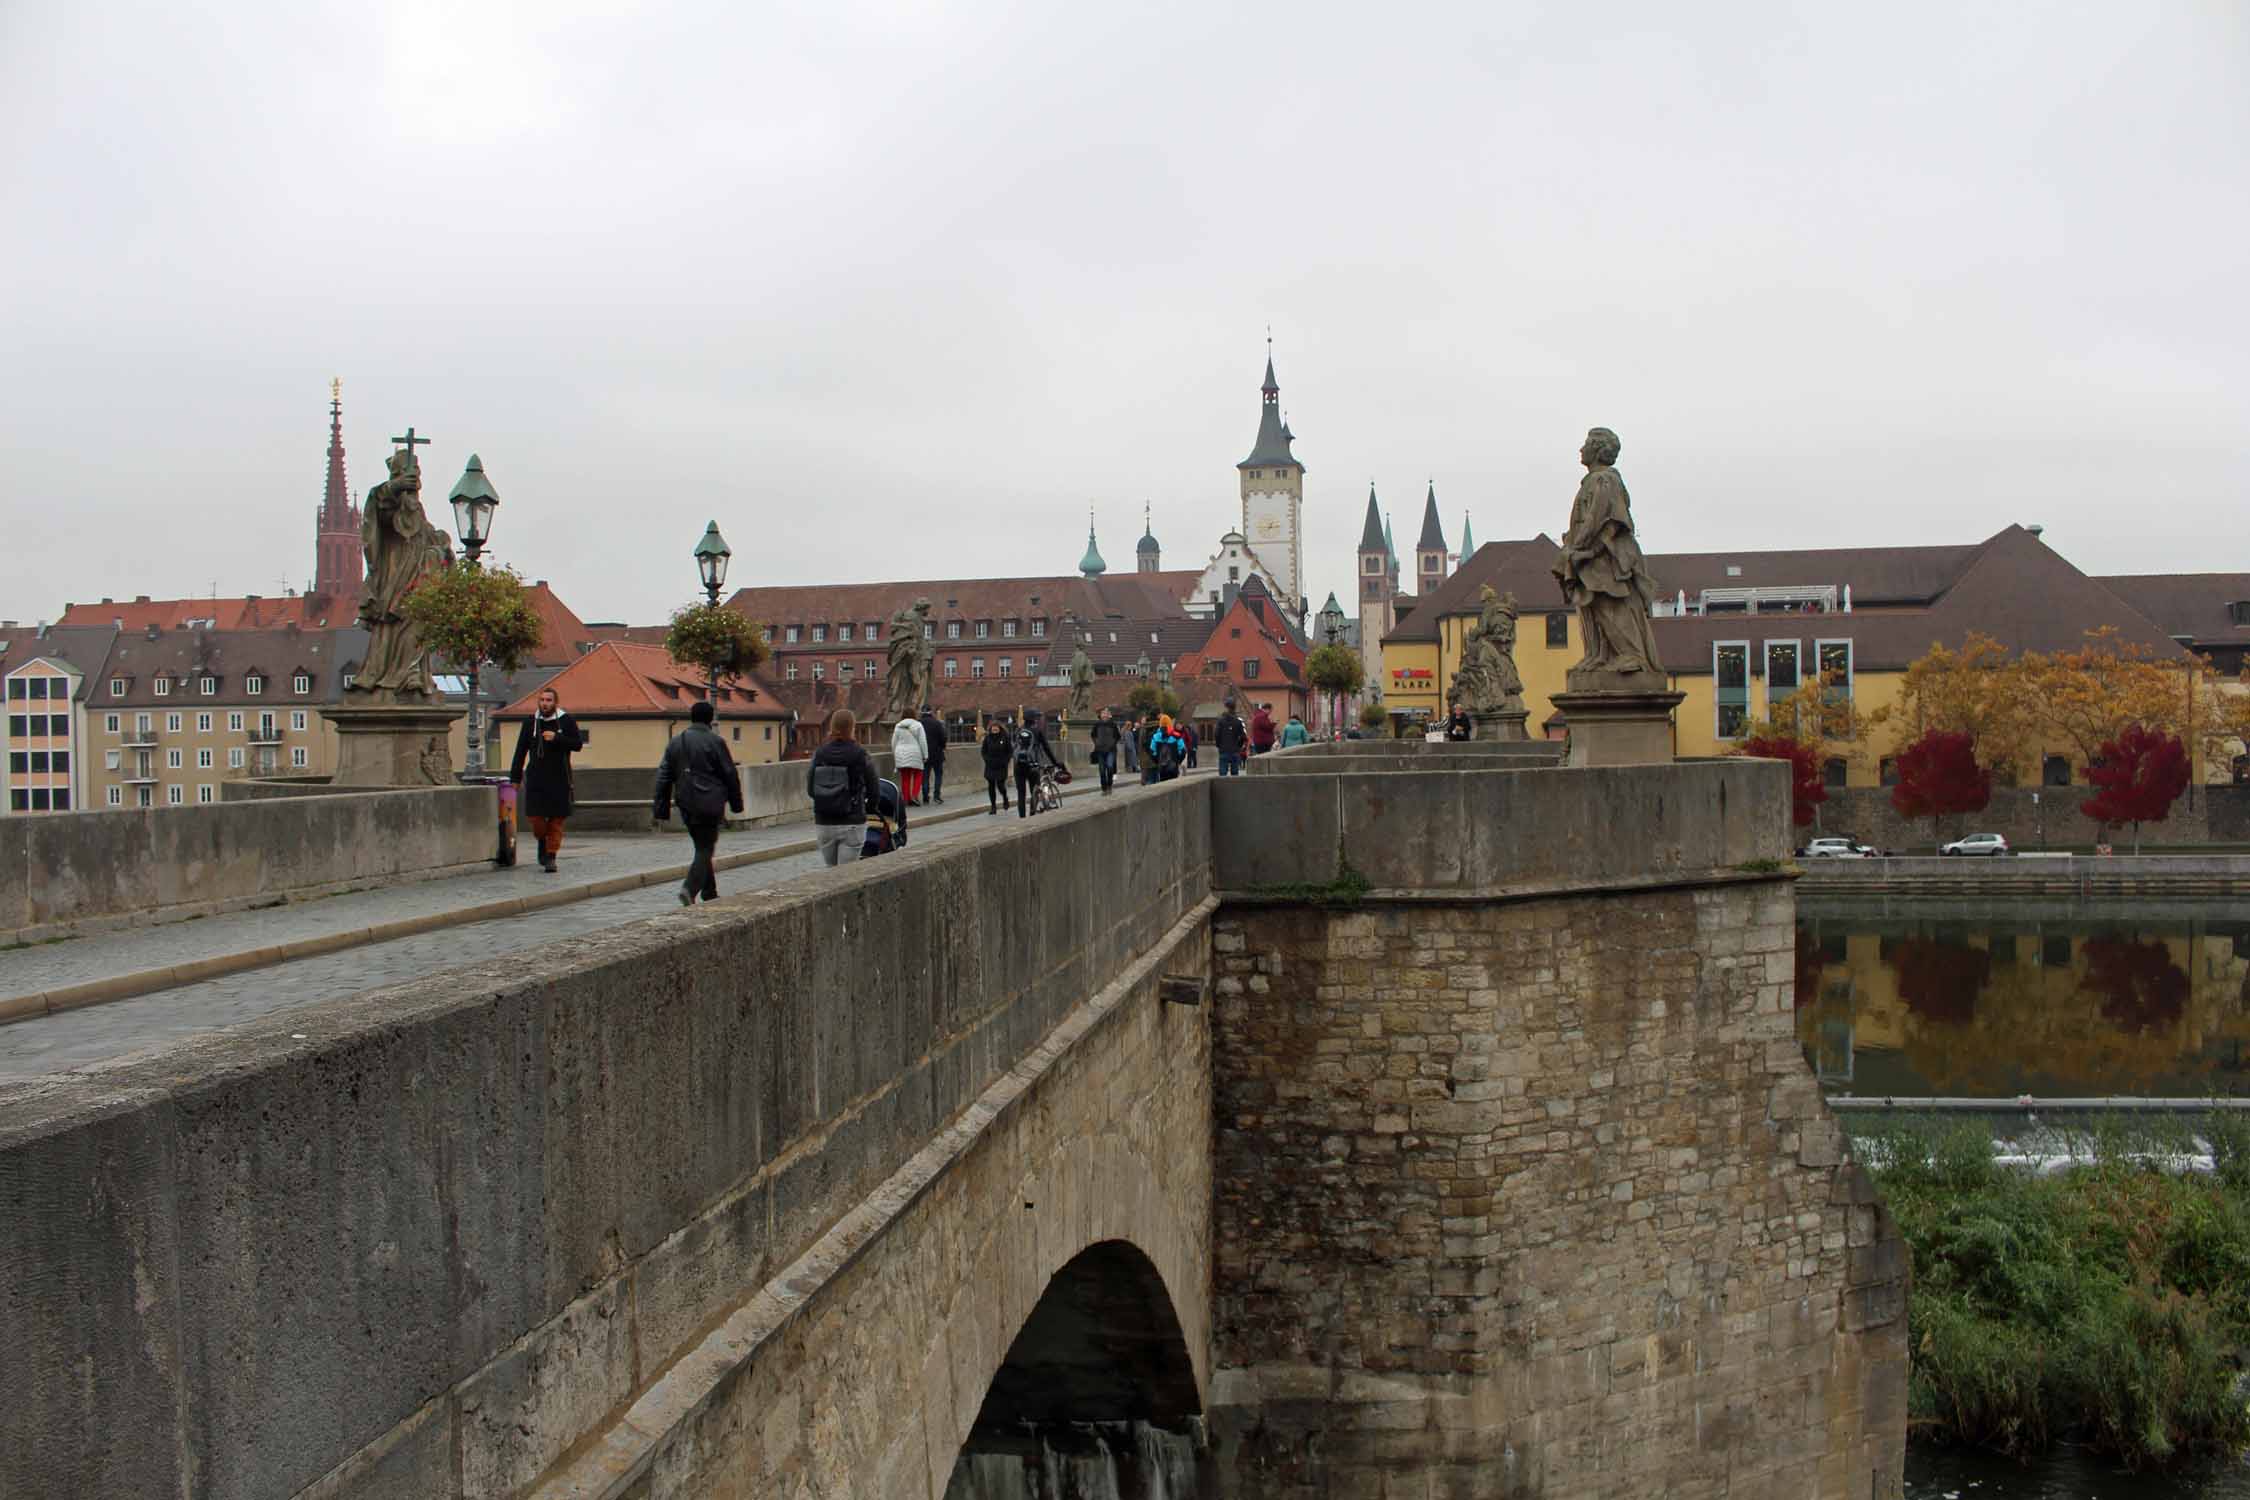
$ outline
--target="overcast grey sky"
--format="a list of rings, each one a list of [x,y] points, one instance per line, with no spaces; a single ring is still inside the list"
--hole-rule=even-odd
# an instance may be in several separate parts
[[[732,583],[1068,571],[1094,505],[1111,565],[1128,568],[1145,498],[1170,565],[1200,564],[1239,513],[1233,467],[1253,441],[1267,324],[1306,479],[1310,593],[1347,592],[1370,478],[1410,544],[1433,476],[1452,541],[1466,509],[1482,541],[1561,529],[1587,425],[1613,426],[1650,550],[1971,541],[2020,519],[2089,571],[2250,569],[2250,8],[2234,0],[1986,5],[1109,5],[266,3],[215,6],[0,0],[0,447],[7,454],[0,615],[38,619],[99,595],[273,592],[310,574],[331,375],[343,376],[352,489],[362,496],[406,423],[434,434],[425,483],[442,496],[474,448],[503,495],[494,551],[593,619],[652,620],[693,593],[690,549],[713,516],[736,549]]]

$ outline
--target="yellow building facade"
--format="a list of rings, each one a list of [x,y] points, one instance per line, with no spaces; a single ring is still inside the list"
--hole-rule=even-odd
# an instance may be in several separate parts
[[[1659,601],[1653,627],[1672,688],[1685,696],[1673,715],[1674,754],[1684,757],[1722,756],[1806,682],[1825,677],[1835,700],[1849,705],[1854,736],[1837,740],[1827,780],[1838,787],[1883,785],[1889,760],[1913,733],[1902,721],[1871,729],[1868,719],[1899,702],[1907,668],[1936,644],[1959,649],[1974,632],[2016,650],[2051,652],[2075,648],[2101,626],[2183,669],[2183,694],[2195,659],[2146,617],[2053,552],[2028,528],[2012,527],[1978,546],[1650,556],[1650,571],[1663,583],[1680,585]],[[1533,735],[1548,731],[1556,695],[1584,650],[1575,613],[1562,605],[1552,568],[1560,549],[1545,536],[1485,545],[1383,640],[1382,701],[1399,733],[1442,718],[1467,632],[1476,623],[1485,586],[1518,601],[1516,660]],[[2041,772],[2083,780],[2074,749],[2058,744],[2043,747],[2032,763]],[[2224,779],[2225,765],[2203,772]]]

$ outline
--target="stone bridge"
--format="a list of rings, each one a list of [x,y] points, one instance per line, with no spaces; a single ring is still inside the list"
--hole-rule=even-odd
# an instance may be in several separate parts
[[[0,1097],[0,1496],[980,1497],[1025,1495],[1024,1463],[1094,1465],[1133,1494],[1282,1497],[1896,1494],[1904,1424],[1904,1256],[1793,1043],[1785,768],[1752,762],[1564,771],[1528,759],[1314,769],[1145,790],[410,985],[348,997]]]

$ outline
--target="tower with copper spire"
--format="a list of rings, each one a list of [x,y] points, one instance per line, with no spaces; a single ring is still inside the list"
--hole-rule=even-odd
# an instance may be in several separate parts
[[[1303,465],[1292,453],[1293,436],[1281,412],[1269,337],[1268,359],[1261,391],[1261,417],[1257,437],[1250,455],[1237,465],[1242,506],[1242,533],[1277,585],[1278,603],[1293,620],[1302,622],[1308,604],[1303,597],[1305,575],[1302,544]]]
[[[364,576],[360,507],[352,500],[346,478],[345,455],[341,433],[340,379],[331,381],[331,432],[327,455],[326,488],[316,521],[316,563],[312,593],[338,600],[346,617],[361,592]]]

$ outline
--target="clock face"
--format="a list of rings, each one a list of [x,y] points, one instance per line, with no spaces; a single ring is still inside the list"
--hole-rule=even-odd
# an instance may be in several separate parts
[[[1282,524],[1280,518],[1269,515],[1258,519],[1255,528],[1257,536],[1261,539],[1268,539],[1280,536],[1282,531]]]

